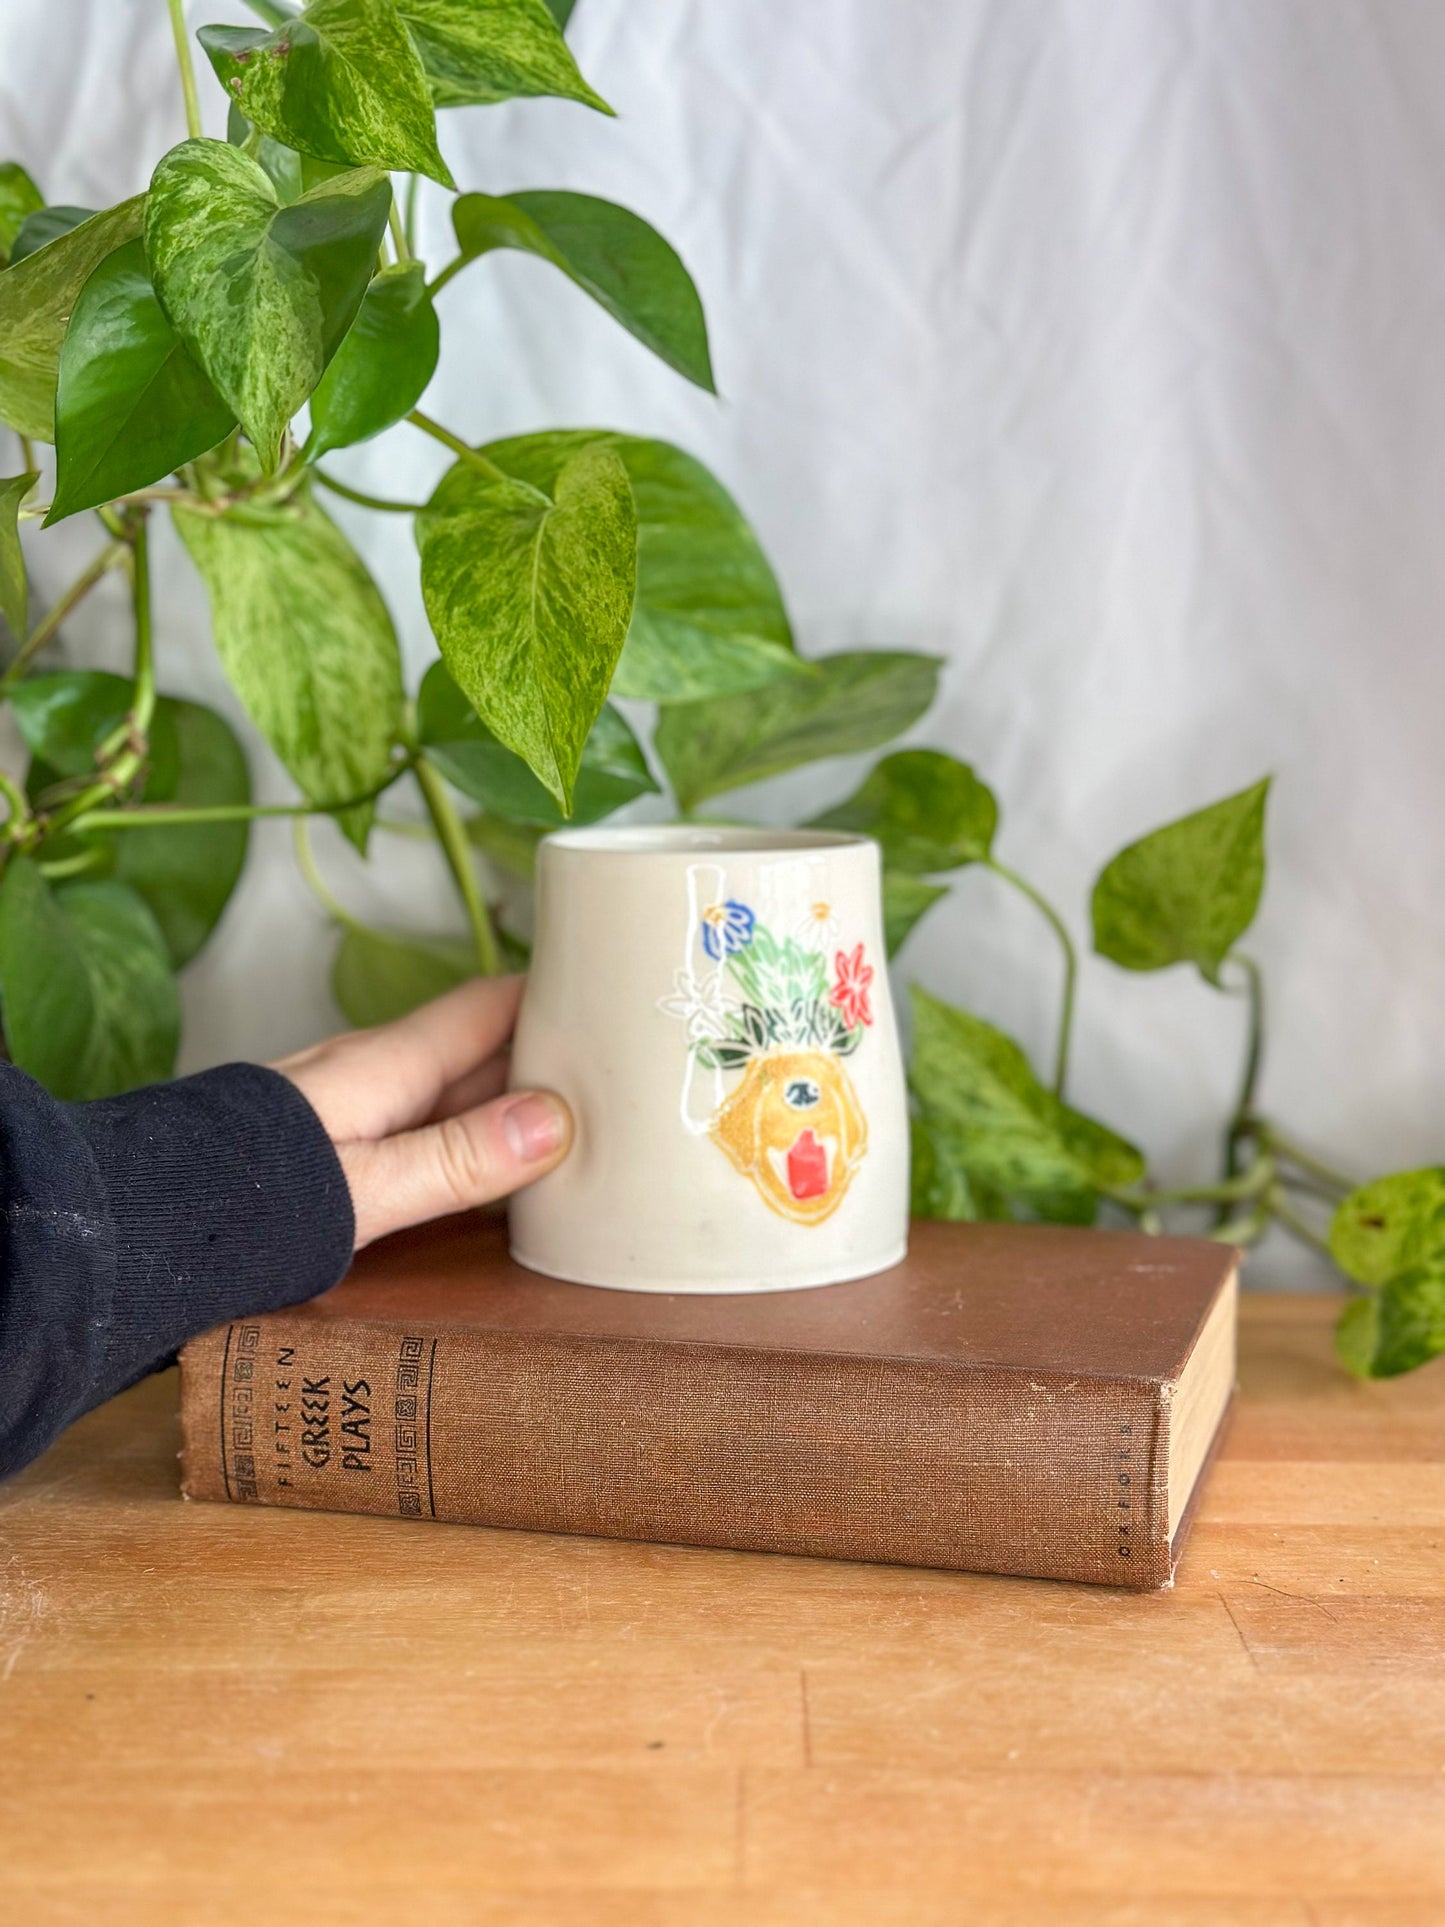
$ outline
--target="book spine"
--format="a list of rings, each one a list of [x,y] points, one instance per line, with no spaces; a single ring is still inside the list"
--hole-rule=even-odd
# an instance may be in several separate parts
[[[505,1527],[1057,1578],[1149,1589],[1169,1584],[1166,1389],[1147,1381],[1060,1378],[911,1361],[513,1334],[279,1315],[229,1324],[189,1344],[182,1355],[183,1491],[191,1499],[257,1502]]]

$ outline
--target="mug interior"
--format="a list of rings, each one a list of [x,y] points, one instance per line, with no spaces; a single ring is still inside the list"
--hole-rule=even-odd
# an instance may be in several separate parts
[[[543,840],[552,849],[618,854],[691,856],[724,853],[790,853],[866,846],[873,840],[865,836],[846,832],[699,825],[641,826],[617,827],[602,826],[554,831]]]

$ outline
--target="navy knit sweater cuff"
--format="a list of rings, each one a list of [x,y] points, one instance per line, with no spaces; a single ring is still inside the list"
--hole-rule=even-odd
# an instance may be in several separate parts
[[[187,1339],[223,1321],[300,1302],[338,1283],[352,1257],[355,1218],[338,1156],[313,1109],[287,1079],[258,1065],[234,1064],[178,1081],[87,1104],[59,1104],[9,1066],[0,1082],[0,1437],[0,1477],[27,1461],[80,1413],[167,1362]]]

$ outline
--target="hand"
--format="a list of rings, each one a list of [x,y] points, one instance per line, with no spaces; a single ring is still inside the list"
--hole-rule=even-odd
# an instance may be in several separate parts
[[[524,982],[517,976],[473,981],[390,1024],[337,1036],[274,1064],[309,1100],[336,1147],[354,1204],[357,1248],[400,1228],[503,1197],[551,1170],[566,1155],[572,1140],[572,1117],[562,1100],[551,1093],[505,1091],[509,1044]]]

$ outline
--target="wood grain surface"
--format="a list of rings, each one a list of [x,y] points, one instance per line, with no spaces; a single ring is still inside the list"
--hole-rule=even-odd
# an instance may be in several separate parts
[[[1330,1361],[1331,1300],[1252,1296],[1243,1304],[1242,1397],[1172,1594],[1134,1595],[1068,1585],[179,1502],[175,1374],[150,1381],[93,1415],[0,1496],[0,1917],[11,1927],[43,1923],[419,1922],[487,1927],[945,1927],[1436,1927],[1445,1920],[1445,1365],[1387,1385],[1357,1386]]]

